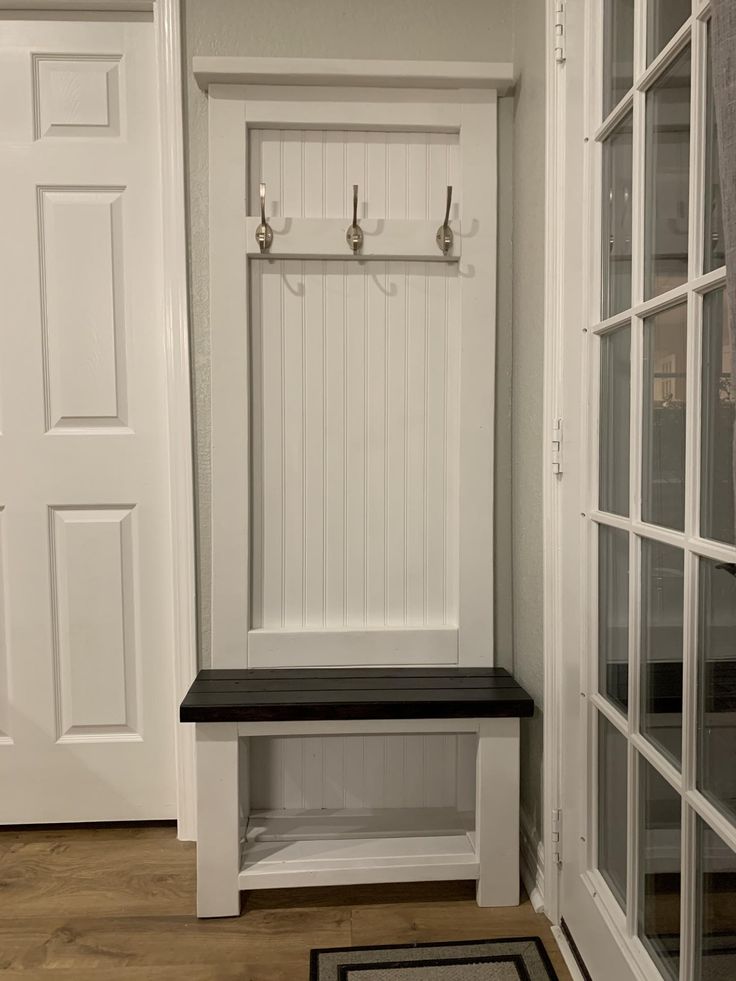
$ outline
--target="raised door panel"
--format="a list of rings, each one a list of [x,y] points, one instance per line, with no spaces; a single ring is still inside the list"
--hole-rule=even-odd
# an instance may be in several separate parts
[[[122,221],[125,188],[38,188],[41,272],[41,305],[44,348],[45,414],[47,429],[121,427],[127,425],[127,405]]]
[[[51,509],[52,594],[57,690],[57,733],[59,741],[138,738],[137,630],[135,614],[136,576],[134,546],[134,508],[104,508]]]

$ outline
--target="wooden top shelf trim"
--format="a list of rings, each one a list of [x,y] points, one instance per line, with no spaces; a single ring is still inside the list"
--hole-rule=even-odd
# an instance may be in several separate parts
[[[375,669],[212,669],[200,671],[180,707],[180,721],[185,722],[271,722],[276,721],[428,719],[527,717],[533,715],[534,701],[504,668],[457,668]]]
[[[332,59],[293,59],[228,56],[199,56],[193,58],[193,71],[199,87],[206,92],[212,84],[328,85],[409,88],[455,89],[497,89],[500,95],[508,94],[514,87],[514,65],[509,62],[475,62]]]

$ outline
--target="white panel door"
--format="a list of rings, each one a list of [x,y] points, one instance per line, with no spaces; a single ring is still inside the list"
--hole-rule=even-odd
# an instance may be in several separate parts
[[[161,315],[160,188],[153,22],[137,17],[134,21],[3,21],[0,41],[0,208],[4,229],[0,246],[0,520],[0,817],[2,823],[153,819],[175,817],[174,710],[171,634],[171,567],[164,344]]]

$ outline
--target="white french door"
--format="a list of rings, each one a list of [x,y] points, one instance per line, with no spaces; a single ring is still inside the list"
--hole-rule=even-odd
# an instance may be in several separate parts
[[[164,339],[161,272],[161,194],[154,29],[150,16],[86,18],[82,13],[55,20],[0,19],[0,295],[3,299],[0,326],[0,824],[169,818],[175,817],[174,702],[172,647],[172,577]]]
[[[700,0],[591,0],[585,6],[587,47],[584,120],[586,211],[582,315],[569,325],[566,420],[564,564],[579,569],[567,589],[562,773],[564,837],[560,908],[563,917],[595,981],[634,978],[706,981],[736,976],[736,525],[734,517],[734,432],[736,424],[735,346],[725,313],[725,273],[709,47],[709,4]]]

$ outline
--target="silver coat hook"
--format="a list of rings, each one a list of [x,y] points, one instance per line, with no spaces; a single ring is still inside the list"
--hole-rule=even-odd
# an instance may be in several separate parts
[[[437,231],[436,238],[436,243],[443,255],[448,255],[454,243],[454,235],[449,223],[450,212],[452,200],[452,193],[453,189],[451,185],[447,185],[447,190],[446,209],[444,222]]]
[[[355,255],[360,251],[363,245],[364,237],[363,232],[358,223],[357,213],[358,203],[358,186],[356,183],[353,187],[353,220],[346,233],[346,241]]]
[[[264,182],[260,182],[259,188],[261,216],[261,222],[256,230],[255,236],[261,253],[265,253],[269,251],[273,241],[273,232],[271,227],[266,220],[265,210],[266,186]]]

